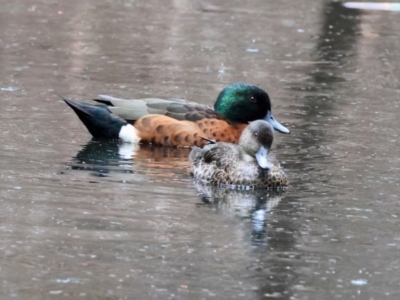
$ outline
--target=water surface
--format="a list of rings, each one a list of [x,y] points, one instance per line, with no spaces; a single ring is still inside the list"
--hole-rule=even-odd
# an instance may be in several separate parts
[[[2,299],[230,299],[399,299],[399,167],[399,51],[400,13],[387,11],[350,9],[337,2],[304,0],[298,1],[171,1],[152,1],[144,3],[133,1],[71,1],[63,3],[44,0],[33,3],[14,1],[1,5],[0,17],[3,30],[0,34],[0,93],[2,104],[0,111],[0,169],[0,295]],[[253,191],[225,191],[194,183],[189,173],[188,149],[170,149],[145,146],[133,149],[115,142],[93,141],[76,116],[56,94],[88,101],[100,93],[127,98],[154,96],[183,98],[211,105],[223,87],[238,80],[258,85],[267,90],[272,100],[274,116],[293,132],[289,135],[277,134],[273,150],[286,170],[291,183],[287,193],[272,193]]]

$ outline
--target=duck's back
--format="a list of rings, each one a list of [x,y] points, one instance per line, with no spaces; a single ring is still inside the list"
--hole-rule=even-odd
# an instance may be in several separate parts
[[[187,101],[182,99],[167,99],[151,98],[126,100],[105,95],[100,95],[94,100],[100,103],[107,105],[109,110],[113,113],[126,120],[131,123],[133,123],[142,117],[151,114],[163,115],[179,120],[197,121],[206,118],[208,119],[213,118],[217,118],[217,115],[213,109],[209,106]]]
[[[191,155],[193,176],[199,180],[208,181],[214,184],[226,183],[231,184],[248,181],[249,176],[254,177],[258,172],[258,167],[255,159],[245,153],[238,145],[227,143],[218,143],[205,146],[203,149],[199,149],[196,155]]]

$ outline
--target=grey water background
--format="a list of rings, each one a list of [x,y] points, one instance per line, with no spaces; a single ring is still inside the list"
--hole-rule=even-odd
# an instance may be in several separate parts
[[[261,0],[239,1],[132,1],[26,1],[2,1],[0,8],[0,169],[0,299],[400,299],[399,168],[400,12],[368,11],[345,8],[341,2],[302,0],[265,1]],[[274,116],[293,132],[289,135],[276,134],[273,150],[286,170],[291,182],[285,194],[214,190],[209,187],[195,185],[189,174],[188,150],[145,147],[133,150],[125,145],[94,141],[72,111],[56,95],[88,101],[100,93],[123,98],[154,97],[177,97],[212,105],[220,90],[228,84],[237,81],[250,82],[267,90],[272,100]]]

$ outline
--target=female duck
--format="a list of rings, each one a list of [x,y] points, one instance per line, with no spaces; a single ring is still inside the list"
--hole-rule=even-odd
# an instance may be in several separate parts
[[[243,83],[234,83],[222,90],[214,105],[214,109],[209,106],[183,100],[145,99],[124,100],[108,96],[101,96],[96,100],[104,105],[94,105],[62,98],[75,112],[87,128],[94,138],[121,139],[126,142],[139,143],[150,143],[165,146],[204,146],[207,142],[201,136],[218,141],[237,143],[242,132],[249,122],[259,119],[263,119],[267,121],[278,131],[285,133],[291,132],[272,117],[271,104],[268,94],[259,87]]]
[[[269,152],[273,141],[274,133],[271,125],[263,120],[257,120],[249,124],[243,132],[239,140],[239,145],[221,142],[207,145],[202,149],[197,147],[193,148],[189,157],[192,164],[192,172],[194,177],[199,180],[209,182],[216,185],[225,184],[244,186],[262,187],[283,187],[288,185],[288,180],[277,159]]]

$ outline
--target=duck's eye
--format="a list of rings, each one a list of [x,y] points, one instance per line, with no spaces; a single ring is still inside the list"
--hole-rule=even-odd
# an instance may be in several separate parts
[[[256,102],[257,101],[255,97],[253,96],[252,95],[249,99],[250,102]]]
[[[256,131],[254,134],[253,132],[253,137],[256,138],[258,138],[258,133]]]

